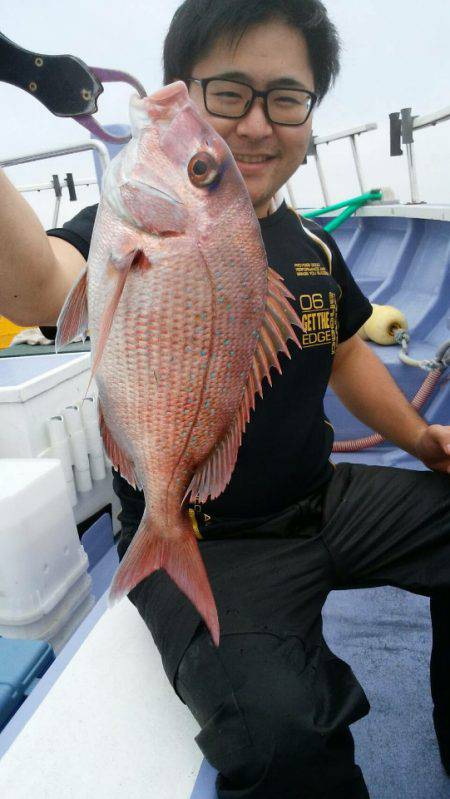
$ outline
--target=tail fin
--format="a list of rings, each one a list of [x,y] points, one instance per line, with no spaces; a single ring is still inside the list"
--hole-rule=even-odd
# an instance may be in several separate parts
[[[188,519],[181,518],[180,536],[162,537],[161,532],[150,518],[144,515],[138,530],[121,563],[114,577],[110,590],[108,601],[110,608],[142,580],[158,569],[163,568],[196,608],[208,627],[215,645],[219,646],[219,622],[215,602],[202,558]]]

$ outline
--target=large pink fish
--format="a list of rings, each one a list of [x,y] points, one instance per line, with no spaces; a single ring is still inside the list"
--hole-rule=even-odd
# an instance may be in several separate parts
[[[187,498],[201,502],[217,497],[229,482],[255,396],[273,365],[281,372],[277,351],[288,353],[286,342],[289,337],[299,344],[292,326],[302,324],[286,297],[291,297],[277,273],[269,269],[257,219],[242,177],[225,142],[197,112],[182,82],[176,82],[145,98],[132,97],[130,110],[133,138],[112,162],[105,178],[86,269],[71,290],[58,321],[58,348],[89,328],[99,395],[100,425],[106,450],[113,464],[132,485],[143,489],[146,505],[141,524],[112,582],[110,602],[118,600],[151,572],[163,567],[200,612],[217,646],[219,642],[219,624],[216,606],[186,507]]]

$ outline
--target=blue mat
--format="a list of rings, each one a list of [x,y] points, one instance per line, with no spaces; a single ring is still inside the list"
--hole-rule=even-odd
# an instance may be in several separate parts
[[[372,799],[447,799],[450,795],[450,781],[442,768],[432,722],[432,705],[429,684],[429,661],[431,649],[431,629],[428,599],[398,589],[382,588],[336,592],[330,594],[324,609],[324,635],[331,649],[351,665],[354,672],[364,689],[371,705],[371,713],[352,727],[356,748],[355,760],[362,768]]]
[[[450,795],[450,781],[442,768],[432,722],[432,706],[429,685],[429,660],[431,648],[431,631],[428,599],[393,588],[378,588],[362,590],[331,592],[324,609],[324,635],[331,650],[351,665],[371,704],[370,714],[351,727],[355,742],[355,760],[362,769],[372,799],[447,799]],[[215,784],[216,771],[204,760],[190,799],[216,799]]]

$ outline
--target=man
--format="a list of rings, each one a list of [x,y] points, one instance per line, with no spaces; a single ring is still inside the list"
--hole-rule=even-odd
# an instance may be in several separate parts
[[[283,372],[258,402],[243,441],[231,482],[220,497],[192,510],[193,524],[218,607],[221,631],[221,646],[216,650],[199,615],[162,570],[142,581],[129,595],[148,625],[159,648],[168,677],[201,726],[197,741],[208,760],[218,769],[218,799],[297,799],[307,797],[354,799],[369,796],[355,757],[349,725],[367,713],[370,705],[349,667],[329,650],[322,636],[321,609],[330,589],[391,584],[432,597],[435,634],[432,679],[436,710],[435,722],[445,766],[450,770],[449,694],[444,671],[450,663],[448,617],[450,585],[450,427],[428,426],[410,407],[380,362],[355,333],[370,314],[370,305],[353,280],[333,240],[316,225],[299,219],[285,204],[273,212],[272,198],[303,161],[311,133],[314,102],[322,99],[337,73],[339,46],[336,32],[319,0],[186,0],[174,16],[164,47],[165,82],[184,79],[199,110],[226,140],[245,179],[259,222],[270,265],[282,274],[303,313],[315,308],[326,310],[329,322],[322,346],[309,346],[305,332],[302,351],[291,350],[292,359],[283,358]],[[31,210],[0,174],[3,205],[1,224],[6,279],[0,311],[20,323],[54,324],[67,292],[87,259],[96,206],[87,209],[46,238]],[[345,404],[363,421],[424,462],[435,473],[329,463],[333,434],[322,405],[328,380]],[[122,558],[143,516],[143,497],[115,472],[113,485],[122,502],[119,554]],[[22,262],[30,266],[25,280]]]

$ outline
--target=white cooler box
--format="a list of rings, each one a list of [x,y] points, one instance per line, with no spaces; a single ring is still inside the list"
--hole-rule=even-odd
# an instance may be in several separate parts
[[[104,452],[97,419],[97,390],[94,380],[89,388],[89,398],[82,404],[90,379],[91,353],[48,354],[0,359],[0,458],[58,458],[61,462],[76,523],[80,523],[111,503],[113,532],[117,533],[121,526],[116,518],[121,506],[112,489],[111,465]]]
[[[80,543],[60,461],[50,459],[23,459],[0,459],[0,635],[11,638],[20,638],[49,641],[57,652],[95,604],[88,568],[88,557]]]

